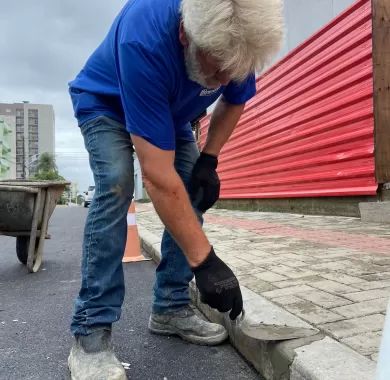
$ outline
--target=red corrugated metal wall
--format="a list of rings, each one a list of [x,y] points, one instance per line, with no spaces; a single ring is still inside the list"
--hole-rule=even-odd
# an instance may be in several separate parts
[[[279,62],[257,80],[257,94],[247,105],[246,109],[233,135],[220,154],[219,173],[222,181],[221,198],[275,198],[374,195],[377,189],[374,170],[374,145],[372,45],[371,34],[371,0],[361,0],[342,14]],[[209,119],[205,118],[201,124],[201,145],[205,141]]]

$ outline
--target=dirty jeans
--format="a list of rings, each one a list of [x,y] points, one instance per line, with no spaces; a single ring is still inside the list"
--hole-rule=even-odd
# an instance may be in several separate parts
[[[127,226],[127,211],[133,196],[134,186],[133,150],[129,134],[121,124],[106,117],[99,117],[84,123],[80,127],[89,156],[90,164],[94,176],[95,186],[95,196],[90,206],[84,230],[83,249],[81,268],[82,280],[80,292],[75,302],[74,313],[70,329],[74,335],[86,335],[99,326],[109,326],[120,318],[125,289],[124,284],[124,276],[121,262],[126,242]],[[190,301],[188,285],[193,276],[192,272],[184,255],[167,231],[164,231],[161,247],[162,259],[157,269],[154,290],[153,312],[168,313],[185,307]],[[199,153],[196,143],[192,142],[177,141],[175,156],[175,168],[185,184],[188,183],[192,169]]]

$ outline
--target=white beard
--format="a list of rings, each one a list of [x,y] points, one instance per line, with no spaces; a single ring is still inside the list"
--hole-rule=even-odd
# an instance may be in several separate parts
[[[197,59],[196,52],[197,54],[197,49],[194,43],[190,42],[188,46],[184,51],[186,69],[189,79],[197,83],[206,88],[210,89],[215,89],[220,87],[220,83],[219,83],[214,80],[208,80],[202,72],[200,65]]]

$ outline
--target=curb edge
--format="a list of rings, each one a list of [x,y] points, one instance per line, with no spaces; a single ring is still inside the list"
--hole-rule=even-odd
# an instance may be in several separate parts
[[[194,280],[190,284],[190,292],[194,305],[199,308],[210,321],[224,325],[228,330],[231,343],[248,362],[267,380],[339,380],[341,375],[344,380],[350,379],[373,380],[375,372],[375,363],[335,340],[318,331],[313,336],[276,342],[272,341],[260,341],[247,337],[238,329],[233,330],[231,324],[217,311],[200,302],[200,298]],[[141,244],[142,248],[149,254],[157,264],[161,259],[160,244],[160,238],[143,227],[138,225]],[[319,367],[317,358],[321,354],[318,350],[318,346],[326,348],[331,347],[338,350],[339,357],[323,360]],[[345,364],[349,362],[350,358],[353,362],[351,366],[352,373],[340,375],[345,372]],[[243,293],[251,290],[241,286]],[[260,300],[264,298],[256,294]],[[312,360],[306,363],[308,359]]]

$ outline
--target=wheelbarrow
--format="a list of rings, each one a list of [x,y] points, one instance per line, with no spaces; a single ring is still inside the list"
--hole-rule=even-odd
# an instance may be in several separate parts
[[[48,223],[58,200],[61,196],[66,186],[71,183],[64,181],[41,181],[19,180],[9,180],[5,181],[0,181],[0,235],[12,236],[16,237],[16,253],[20,262],[27,266],[29,272],[37,272],[41,266],[43,254],[43,250],[45,238],[50,238],[47,234]]]

